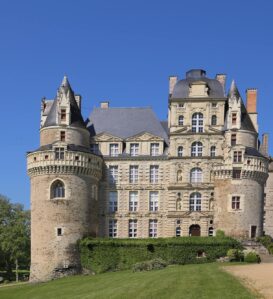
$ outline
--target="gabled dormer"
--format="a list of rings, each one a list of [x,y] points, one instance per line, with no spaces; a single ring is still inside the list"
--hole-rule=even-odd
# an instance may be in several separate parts
[[[242,100],[239,92],[234,80],[233,79],[228,95],[228,109],[226,123],[227,121],[227,129],[240,129],[241,127],[241,106]]]

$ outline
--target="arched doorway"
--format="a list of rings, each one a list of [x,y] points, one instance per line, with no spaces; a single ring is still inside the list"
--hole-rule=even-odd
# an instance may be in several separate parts
[[[201,234],[200,230],[200,226],[198,225],[191,225],[189,229],[189,235],[192,236],[200,236]]]

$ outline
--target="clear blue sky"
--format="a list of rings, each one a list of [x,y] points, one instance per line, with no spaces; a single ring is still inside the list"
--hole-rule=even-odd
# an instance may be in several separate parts
[[[199,0],[191,1],[177,0],[159,1],[79,0],[75,1],[53,0],[40,1],[36,0],[0,0],[0,60],[1,112],[0,123],[1,145],[0,164],[1,168],[0,193],[10,197],[13,202],[20,202],[29,208],[29,180],[26,173],[26,152],[37,148],[39,143],[40,100],[43,96],[53,98],[64,74],[68,75],[72,88],[83,96],[83,114],[86,118],[94,106],[98,106],[99,101],[109,99],[111,106],[152,106],[160,119],[166,119],[167,112],[168,75],[177,75],[182,77],[189,68],[204,68],[209,76],[214,77],[216,73],[226,73],[228,77],[228,86],[234,78],[244,99],[247,87],[258,87],[258,104],[260,133],[267,132],[271,134],[270,149],[273,154],[273,131],[272,127],[273,101],[272,91],[273,83],[273,1],[232,0],[226,1],[213,0],[207,1]]]

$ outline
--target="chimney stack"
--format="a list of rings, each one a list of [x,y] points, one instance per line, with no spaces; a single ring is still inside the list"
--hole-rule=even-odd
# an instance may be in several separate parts
[[[174,87],[178,80],[178,77],[176,76],[170,76],[169,79],[169,95],[172,95]]]
[[[109,101],[101,101],[100,104],[100,108],[104,109],[108,109],[109,107]]]
[[[225,94],[226,77],[226,74],[216,74],[216,75],[215,79],[219,81],[221,84],[223,88]]]
[[[257,111],[257,89],[255,88],[248,88],[246,91],[246,108],[249,115],[255,128],[258,134],[258,130]]]
[[[266,133],[265,132],[262,136],[262,142],[260,148],[260,152],[264,155],[268,157],[268,134]]]

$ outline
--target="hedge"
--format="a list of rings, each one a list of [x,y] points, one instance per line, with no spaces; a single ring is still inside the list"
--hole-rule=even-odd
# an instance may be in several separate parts
[[[178,238],[168,238],[146,239],[118,239],[96,238],[86,238],[80,241],[81,262],[83,267],[97,273],[127,269],[131,268],[135,264],[139,262],[151,260],[156,258],[160,258],[164,260],[169,264],[186,264],[210,262],[214,261],[218,258],[226,255],[228,249],[233,248],[241,248],[240,243],[234,239],[226,237],[222,238],[210,237],[182,237]]]

